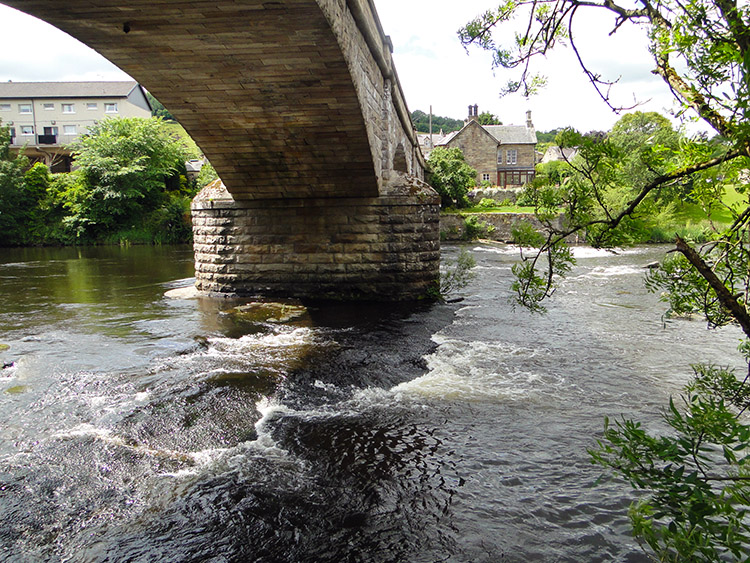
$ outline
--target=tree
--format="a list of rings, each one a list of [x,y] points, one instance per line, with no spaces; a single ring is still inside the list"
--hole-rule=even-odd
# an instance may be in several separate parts
[[[649,279],[650,288],[664,291],[673,312],[701,312],[712,326],[736,322],[748,338],[741,347],[746,359],[750,356],[750,312],[747,305],[750,288],[750,207],[745,172],[750,166],[750,122],[748,112],[750,92],[750,6],[730,0],[664,0],[658,3],[642,0],[622,6],[612,0],[511,0],[468,23],[458,34],[465,45],[475,44],[492,52],[495,66],[517,70],[520,76],[507,84],[503,93],[520,92],[528,96],[544,86],[544,78],[532,72],[532,60],[559,45],[569,45],[604,103],[616,110],[609,95],[614,83],[587,66],[576,42],[575,25],[580,14],[591,9],[614,16],[612,34],[629,25],[645,27],[654,73],[662,78],[683,108],[711,127],[725,142],[717,144],[700,137],[680,140],[678,150],[671,146],[669,133],[654,119],[646,128],[636,115],[609,138],[567,132],[561,143],[582,143],[580,169],[560,191],[545,187],[536,202],[542,219],[563,208],[566,219],[560,229],[548,221],[547,235],[535,255],[527,256],[517,269],[515,286],[520,302],[537,309],[574,262],[563,241],[570,234],[584,232],[592,245],[609,247],[627,243],[637,215],[665,190],[683,189],[706,206],[723,204],[723,193],[732,185],[743,197],[739,204],[731,207],[732,223],[716,230],[710,244],[696,245],[676,236],[673,254]],[[636,537],[663,561],[714,561],[745,557],[750,547],[750,457],[745,453],[750,445],[750,429],[745,414],[750,404],[747,379],[715,366],[695,366],[695,379],[685,390],[682,400],[672,400],[664,415],[674,434],[654,436],[629,419],[606,424],[604,436],[592,454],[594,461],[608,467],[647,494],[631,506],[630,517]],[[611,198],[614,183],[625,171],[622,155],[628,155],[626,144],[653,125],[667,137],[630,161],[633,191],[626,199]],[[511,28],[520,17],[524,23],[520,32],[497,34],[514,39],[511,45],[497,44],[493,31],[499,26]]]
[[[443,207],[464,207],[468,205],[467,194],[469,189],[475,185],[477,172],[466,163],[462,151],[458,148],[451,148],[437,147],[431,152],[427,162],[430,172],[429,176],[431,185],[440,194]]]
[[[465,125],[462,120],[432,115],[432,132],[437,133],[442,130],[445,133],[459,130]],[[420,110],[414,110],[411,115],[413,123],[417,131],[428,133],[430,132],[429,125],[430,119],[428,114]]]
[[[119,228],[140,224],[143,217],[166,203],[168,189],[170,185],[179,190],[179,170],[183,169],[187,151],[184,142],[171,136],[163,126],[161,119],[118,118],[104,120],[91,127],[88,133],[72,145],[74,163],[79,167],[83,183],[73,183],[65,198],[69,216],[65,219],[80,239],[96,239]]]
[[[537,140],[539,144],[552,143],[559,131],[559,129],[553,129],[546,132],[536,132]]]
[[[499,120],[497,116],[488,112],[483,112],[478,115],[478,121],[480,125],[502,125],[502,121]]]
[[[161,118],[167,121],[177,121],[174,117],[159,100],[156,99],[150,92],[146,92],[146,96],[152,108],[152,116],[155,117]]]
[[[28,159],[22,156],[15,157],[10,154],[10,131],[0,123],[0,232],[2,236],[1,246],[13,246],[26,244],[28,240],[26,225],[30,215],[37,206],[38,201],[27,188],[23,170],[28,167]]]

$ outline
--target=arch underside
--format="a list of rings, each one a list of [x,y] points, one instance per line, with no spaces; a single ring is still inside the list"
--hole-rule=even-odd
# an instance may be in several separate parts
[[[235,199],[374,196],[378,195],[378,179],[360,105],[347,62],[330,26],[315,0],[128,0],[2,0],[6,4],[46,21],[90,46],[136,79],[172,112],[204,152]]]

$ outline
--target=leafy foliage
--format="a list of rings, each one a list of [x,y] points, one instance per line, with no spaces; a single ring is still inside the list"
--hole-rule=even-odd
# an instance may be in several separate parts
[[[462,151],[458,148],[451,148],[437,147],[431,152],[427,163],[429,167],[429,180],[434,189],[440,194],[443,206],[464,207],[468,205],[467,193],[476,183],[476,171],[466,163]]]
[[[544,132],[537,131],[536,134],[538,143],[541,144],[549,143],[553,142],[556,136],[560,130],[558,129],[553,129],[548,131]]]
[[[673,435],[652,435],[638,423],[630,420],[606,421],[603,439],[598,441],[598,448],[590,452],[595,463],[614,469],[635,487],[647,494],[631,506],[629,514],[636,537],[650,548],[661,561],[721,561],[730,555],[739,560],[745,555],[750,539],[750,481],[748,445],[750,441],[750,428],[739,416],[750,404],[750,395],[745,385],[729,370],[713,366],[694,366],[695,378],[687,387],[681,401],[670,400],[669,407],[664,414],[665,422],[677,432]]]
[[[480,239],[484,236],[491,235],[495,230],[494,226],[484,221],[480,221],[476,215],[472,215],[464,219],[464,229],[462,238],[467,241]]]
[[[107,232],[133,224],[140,217],[153,211],[165,203],[165,188],[171,179],[173,187],[179,188],[179,180],[175,179],[184,163],[187,153],[185,145],[168,135],[161,125],[161,119],[122,118],[104,120],[93,126],[88,133],[72,146],[75,163],[80,168],[83,181],[71,195],[66,205],[71,214],[67,221],[76,231],[77,236],[84,238],[97,238]]]
[[[483,112],[478,115],[478,121],[480,125],[502,125],[502,121],[500,121],[498,117],[488,112]]]
[[[436,133],[442,130],[445,133],[460,130],[464,125],[463,120],[446,117],[432,115],[432,132]],[[420,110],[414,110],[411,115],[412,121],[417,131],[420,132],[429,133],[429,115]]]
[[[35,185],[27,185],[24,171],[28,166],[28,161],[24,156],[14,157],[10,154],[10,136],[9,129],[0,123],[0,231],[3,235],[2,245],[17,245],[31,243],[31,236],[27,231],[26,226],[32,218],[31,211],[36,205],[38,198],[37,190]]]
[[[207,161],[206,161],[202,167],[198,175],[197,182],[197,187],[201,189],[210,183],[218,179],[218,175],[212,165]]]
[[[184,166],[186,150],[182,142],[174,138],[159,119],[108,119],[96,125],[74,147],[76,169],[71,173],[51,174],[45,165],[37,163],[30,167],[26,157],[12,158],[9,151],[9,136],[6,128],[0,128],[0,228],[4,236],[1,244],[10,246],[38,244],[187,242],[191,237],[189,203],[196,191],[195,185],[187,179]]]
[[[502,93],[534,94],[546,81],[532,70],[532,60],[561,45],[570,47],[602,100],[615,111],[626,109],[612,104],[610,93],[616,81],[587,66],[576,42],[574,23],[582,13],[593,11],[615,16],[612,34],[629,25],[645,28],[656,75],[660,76],[682,106],[681,114],[691,113],[716,131],[718,139],[684,138],[658,115],[636,112],[621,119],[609,135],[561,131],[555,140],[562,146],[579,147],[579,156],[567,170],[551,170],[526,190],[548,232],[535,251],[515,267],[518,302],[534,310],[542,310],[541,302],[554,292],[556,280],[573,264],[564,240],[572,234],[584,234],[591,245],[610,248],[635,242],[649,217],[671,214],[679,202],[693,201],[711,215],[718,210],[729,215],[730,225],[713,224],[712,241],[698,245],[677,235],[672,238],[676,255],[648,278],[649,288],[664,292],[674,314],[701,313],[713,327],[735,322],[750,339],[750,315],[747,308],[750,229],[747,171],[750,167],[750,5],[722,0],[661,1],[620,4],[611,0],[561,0],[555,3],[535,0],[509,0],[477,17],[458,32],[463,43],[491,51],[495,66],[519,71]],[[733,558],[746,560],[750,542],[750,476],[747,470],[750,429],[745,413],[750,405],[747,379],[739,379],[730,371],[710,366],[695,366],[696,380],[685,389],[682,399],[671,401],[664,418],[672,433],[654,436],[630,419],[606,424],[604,436],[592,454],[594,461],[616,472],[647,495],[632,505],[630,515],[636,537],[662,561],[718,561]],[[725,203],[730,188],[742,196],[732,204]],[[559,228],[549,218],[562,211],[565,217]],[[748,360],[750,344],[741,348]]]
[[[177,121],[174,117],[159,100],[156,99],[150,92],[146,92],[146,96],[152,108],[152,116],[154,117],[161,118],[168,121]]]
[[[451,295],[467,286],[476,275],[472,270],[475,266],[476,262],[472,255],[465,249],[461,249],[460,253],[455,261],[442,261],[439,278],[428,292],[428,297],[434,300],[444,302]]]

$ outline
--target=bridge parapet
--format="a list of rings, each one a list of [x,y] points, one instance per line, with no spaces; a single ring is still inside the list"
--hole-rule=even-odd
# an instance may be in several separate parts
[[[318,0],[332,27],[350,67],[352,77],[360,102],[376,169],[381,182],[388,182],[393,173],[409,174],[424,180],[425,163],[392,57],[392,43],[383,30],[373,0]]]

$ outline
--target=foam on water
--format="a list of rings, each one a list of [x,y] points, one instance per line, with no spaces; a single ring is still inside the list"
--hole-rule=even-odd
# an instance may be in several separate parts
[[[88,423],[83,423],[73,428],[55,433],[52,438],[63,439],[75,439],[85,437],[91,437],[111,445],[151,457],[158,458],[167,458],[182,462],[200,465],[204,465],[214,460],[220,454],[228,450],[224,448],[209,449],[196,452],[185,452],[164,448],[153,448],[127,440],[113,433],[111,429],[99,427]]]
[[[603,258],[615,256],[644,254],[645,249],[641,248],[632,248],[624,249],[620,248],[611,250],[599,249],[587,246],[572,246],[571,248],[573,255],[576,259],[597,258]]]
[[[586,274],[571,279],[602,278],[615,276],[634,275],[644,275],[646,271],[643,266],[633,265],[629,265],[621,265],[606,267],[596,267]]]
[[[503,343],[469,342],[458,340],[445,340],[434,353],[426,357],[429,372],[423,376],[396,386],[390,391],[397,397],[422,397],[439,400],[476,402],[530,399],[537,395],[554,393],[557,388],[565,383],[565,379],[558,374],[538,372],[520,367],[528,364],[538,354],[535,350]]]

